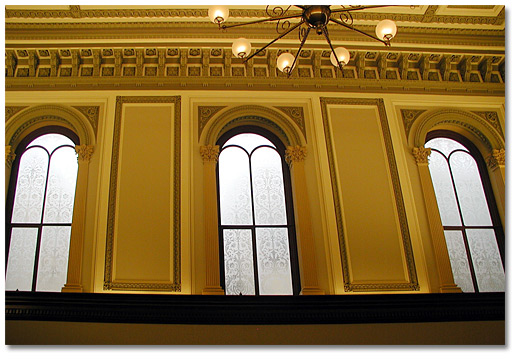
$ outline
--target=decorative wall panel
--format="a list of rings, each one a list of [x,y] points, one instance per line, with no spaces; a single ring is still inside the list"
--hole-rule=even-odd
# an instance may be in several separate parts
[[[345,291],[368,291],[419,290],[408,226],[392,142],[382,99],[365,99],[321,98],[321,102],[335,209],[344,287]]]
[[[180,291],[181,287],[180,280],[180,97],[117,97],[110,184],[108,222],[105,261],[105,273],[104,290],[135,290]]]

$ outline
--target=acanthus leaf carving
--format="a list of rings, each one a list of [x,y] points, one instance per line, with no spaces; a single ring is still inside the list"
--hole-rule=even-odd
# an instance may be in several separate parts
[[[288,146],[285,153],[285,159],[287,163],[288,163],[290,167],[294,162],[300,162],[304,161],[307,155],[307,151],[306,147],[298,145],[294,145],[296,146]]]
[[[412,153],[414,156],[417,164],[428,164],[429,162],[429,157],[431,153],[431,149],[429,148],[420,147],[417,147],[413,148]]]
[[[205,145],[200,147],[200,154],[204,162],[217,162],[218,160],[219,155],[220,151],[220,147],[217,145]]]
[[[75,150],[78,156],[78,161],[90,161],[91,158],[94,151],[94,146],[92,145],[77,145],[76,147],[75,145]]]

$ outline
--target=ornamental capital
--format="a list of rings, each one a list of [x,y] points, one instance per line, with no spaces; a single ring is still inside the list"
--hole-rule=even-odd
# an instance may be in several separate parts
[[[5,148],[5,160],[6,164],[10,169],[11,167],[13,162],[16,156],[16,155],[12,149],[12,147],[8,145],[6,145]]]
[[[294,162],[301,162],[305,160],[307,154],[307,150],[306,147],[297,145],[295,146],[288,146],[285,153],[285,158],[286,162],[290,165]]]
[[[94,146],[92,145],[77,145],[76,147],[75,145],[75,150],[78,156],[78,161],[90,161],[91,158],[94,151]]]
[[[493,149],[493,150],[489,157],[487,162],[488,166],[490,169],[494,169],[498,167],[499,166],[505,166],[505,149]]]
[[[417,164],[428,164],[429,162],[429,156],[431,153],[431,149],[429,148],[425,148],[421,146],[422,147],[414,147],[412,151],[412,153],[414,156]]]
[[[204,162],[217,162],[218,160],[219,155],[220,151],[220,147],[217,145],[204,145],[200,147],[200,154]]]

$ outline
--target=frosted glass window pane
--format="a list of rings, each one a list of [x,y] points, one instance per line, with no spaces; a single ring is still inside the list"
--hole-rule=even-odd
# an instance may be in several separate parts
[[[257,254],[260,295],[293,295],[291,277],[291,269],[287,228],[259,228],[256,232]]]
[[[66,282],[69,252],[71,226],[48,226],[42,228],[42,234],[38,267],[36,291],[47,291],[60,292]]]
[[[48,163],[49,156],[43,148],[33,148],[26,151],[22,156],[20,162],[13,208],[12,223],[40,223],[42,213],[44,192],[46,180]]]
[[[255,295],[255,288],[253,264],[252,235],[250,230],[234,229],[223,229],[224,247],[225,279],[226,295],[238,295],[241,293],[244,295]]]
[[[250,179],[249,166],[249,160],[248,156],[243,150],[236,147],[231,147],[223,150],[219,157],[219,171],[220,203],[221,225],[252,225],[252,209]]]
[[[239,134],[233,137],[226,142],[223,146],[223,148],[229,145],[237,145],[243,147],[249,154],[257,147],[261,145],[267,145],[275,147],[274,144],[264,137],[256,134],[248,133],[242,133],[244,134]]]
[[[426,143],[424,147],[429,148],[435,149],[441,152],[447,157],[449,157],[449,154],[455,150],[461,149],[468,151],[463,145],[456,141],[448,138],[434,138]]]
[[[74,149],[69,147],[64,147],[58,149],[51,157],[44,215],[44,223],[71,223],[72,219],[77,172],[78,166],[76,154]]]
[[[32,291],[32,285],[38,228],[12,228],[8,262],[6,274],[6,279],[5,290],[12,291]]]
[[[467,229],[466,232],[470,249],[477,282],[480,292],[505,292],[505,276],[495,236],[494,230],[490,229]]]
[[[31,142],[28,146],[29,147],[34,145],[38,145],[42,146],[47,149],[50,155],[53,150],[62,145],[69,145],[74,147],[75,145],[72,140],[65,136],[60,134],[46,134],[37,138]]]
[[[455,283],[461,288],[463,292],[475,292],[473,284],[467,255],[461,230],[460,231],[444,231],[447,246],[451,265]]]
[[[473,157],[467,153],[458,151],[452,154],[450,158],[450,164],[452,171],[463,218],[463,221],[466,226],[488,226],[492,224],[485,195],[477,165]]]
[[[443,226],[453,226],[462,225],[459,212],[452,181],[447,161],[442,155],[435,151],[432,151],[429,160],[429,168],[435,193]]]
[[[285,203],[284,186],[281,159],[277,151],[271,148],[263,147],[254,151],[251,157],[251,164],[253,179],[253,191],[254,201],[255,225],[286,225],[287,223]]]

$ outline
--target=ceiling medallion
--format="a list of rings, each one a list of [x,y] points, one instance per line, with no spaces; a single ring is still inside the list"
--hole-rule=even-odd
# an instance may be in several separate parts
[[[395,22],[388,19],[382,20],[377,26],[375,30],[377,37],[355,28],[353,24],[353,18],[351,12],[360,10],[384,7],[389,5],[370,5],[366,6],[356,5],[341,6],[341,8],[331,9],[331,5],[290,5],[285,9],[280,6],[266,6],[267,18],[253,21],[229,25],[223,24],[229,18],[229,9],[224,6],[211,6],[208,11],[208,15],[211,21],[219,25],[220,29],[224,30],[236,27],[267,22],[277,22],[276,27],[279,36],[258,50],[251,54],[251,43],[247,39],[242,37],[235,40],[232,46],[232,51],[235,56],[242,59],[246,62],[274,43],[295,30],[299,29],[300,45],[295,57],[291,52],[285,52],[278,57],[277,64],[278,69],[290,76],[295,66],[297,60],[311,30],[315,31],[317,35],[323,35],[331,49],[330,62],[342,71],[344,66],[348,64],[350,57],[349,51],[343,47],[333,47],[329,36],[327,25],[332,22],[382,43],[386,46],[390,46],[390,41],[395,37],[397,30]],[[288,15],[288,10],[293,6],[301,10],[301,14],[293,15]]]

